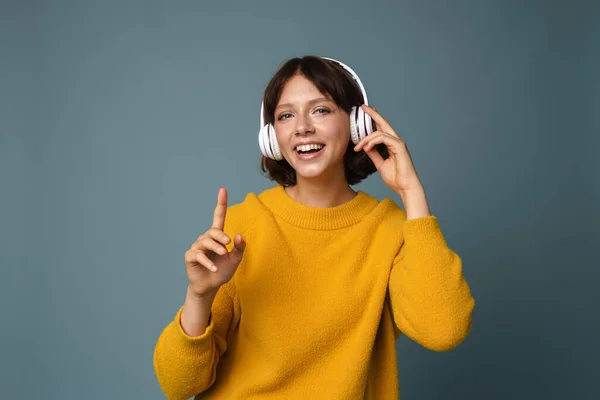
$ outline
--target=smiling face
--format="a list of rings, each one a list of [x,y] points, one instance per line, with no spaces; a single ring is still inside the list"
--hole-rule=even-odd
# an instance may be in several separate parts
[[[349,114],[337,106],[330,96],[322,94],[313,83],[300,74],[296,74],[285,83],[274,115],[275,121],[274,125],[279,146],[286,160],[296,172],[298,183],[303,179],[345,179],[343,158],[350,140],[350,131]],[[297,148],[302,144],[308,146]]]

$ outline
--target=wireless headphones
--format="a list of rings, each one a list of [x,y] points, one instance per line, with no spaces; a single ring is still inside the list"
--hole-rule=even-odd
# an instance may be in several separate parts
[[[284,158],[282,154],[278,143],[276,137],[274,126],[270,124],[265,125],[264,120],[264,100],[261,104],[260,121],[260,129],[258,137],[259,145],[262,153],[265,157],[276,160],[281,160]],[[350,112],[350,125],[351,139],[354,144],[358,144],[362,139],[373,132],[372,120],[370,116],[364,112],[360,106],[353,106]],[[334,59],[325,57],[320,57],[335,62],[351,74],[352,78],[356,81],[362,93],[364,104],[368,105],[367,95],[361,81],[356,73],[349,67],[343,63]]]

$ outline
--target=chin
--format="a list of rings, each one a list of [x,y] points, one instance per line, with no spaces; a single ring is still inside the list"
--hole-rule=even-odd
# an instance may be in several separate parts
[[[311,180],[318,180],[327,176],[334,174],[334,170],[337,170],[330,165],[327,166],[323,165],[307,165],[305,166],[300,166],[297,168],[293,168],[295,169],[297,178],[301,177],[302,179]],[[343,166],[342,169],[343,172]]]
[[[342,172],[343,170],[343,158],[344,154],[340,154],[337,162],[330,158],[332,154],[324,153],[320,159],[312,162],[308,162],[300,160],[293,153],[291,156],[291,161],[288,157],[288,162],[296,172],[297,177],[301,177],[305,179],[316,179],[333,172],[333,170],[337,169],[336,166],[339,162],[342,166]]]
[[[316,179],[324,175],[323,172],[325,171],[302,171],[296,170],[296,174],[297,178],[300,177],[304,179],[310,180],[311,179]]]

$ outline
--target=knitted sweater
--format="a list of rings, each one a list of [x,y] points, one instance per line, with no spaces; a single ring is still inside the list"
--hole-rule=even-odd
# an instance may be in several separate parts
[[[475,302],[462,272],[461,258],[447,246],[435,215],[406,220],[406,213],[389,198],[379,201],[360,190],[352,200],[336,207],[314,208],[297,203],[278,185],[259,194],[249,193],[243,202],[228,207],[224,230],[231,238],[241,232],[247,244],[243,259],[232,279],[219,289],[213,303],[207,329],[201,336],[189,337],[180,326],[181,307],[159,336],[154,353],[154,369],[161,388],[170,400],[197,399],[380,399],[399,399],[395,341],[402,333],[421,345],[434,351],[449,351],[461,343],[470,331],[472,314]]]

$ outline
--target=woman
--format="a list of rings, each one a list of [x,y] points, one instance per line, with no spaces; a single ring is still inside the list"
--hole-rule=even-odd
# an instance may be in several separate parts
[[[447,246],[436,217],[430,214],[426,196],[404,141],[376,110],[368,106],[361,81],[348,66],[332,59],[310,56],[289,60],[277,71],[265,89],[263,118],[266,123],[259,135],[263,172],[278,185],[257,195],[250,192],[242,203],[227,207],[227,192],[220,189],[212,227],[199,237],[184,255],[189,283],[185,302],[158,339],[153,361],[159,384],[169,399],[206,398],[247,399],[251,398],[304,399],[398,399],[398,384],[395,343],[401,332],[430,350],[447,351],[459,345],[469,333],[474,302],[462,273],[461,258]],[[380,201],[350,187],[378,170],[385,184],[402,200],[403,210],[390,198]]]

